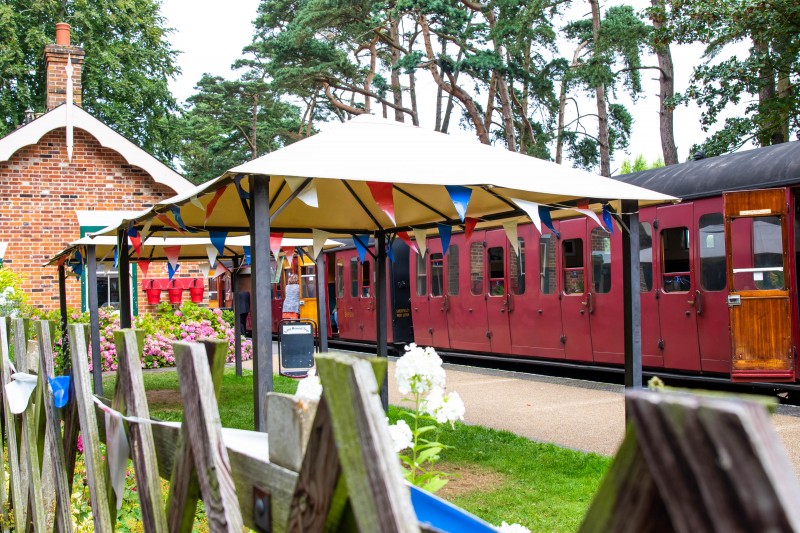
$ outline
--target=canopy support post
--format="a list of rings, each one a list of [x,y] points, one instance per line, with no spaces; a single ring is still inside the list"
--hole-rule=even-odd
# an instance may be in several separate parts
[[[319,254],[315,259],[318,307],[318,331],[320,352],[328,352],[328,340],[327,336],[328,330],[328,326],[329,308],[327,296],[327,273],[324,254],[321,250]]]
[[[386,286],[387,275],[386,270],[386,236],[385,231],[381,230],[376,232],[376,237],[375,241],[376,251],[375,269],[376,277],[375,285],[376,301],[376,307],[375,311],[376,321],[377,355],[379,357],[388,358],[387,333],[387,309]],[[388,372],[387,372],[382,383],[380,391],[381,400],[384,410],[388,411]]]
[[[128,251],[128,238],[126,229],[122,229],[118,231],[117,243],[118,265],[118,276],[120,300],[120,329],[132,328],[131,303],[130,266]]]
[[[69,348],[69,339],[67,327],[68,321],[68,316],[66,288],[66,273],[65,266],[63,263],[58,266],[58,283],[59,295],[60,315],[61,337],[63,352],[69,360],[71,356],[71,352]]]
[[[237,377],[242,377],[242,342],[241,337],[242,333],[241,320],[242,311],[239,300],[240,289],[239,286],[239,276],[240,260],[238,256],[234,256],[232,260],[231,282],[232,288],[233,300],[232,304],[234,319],[234,332],[235,340],[234,344],[235,368]]]
[[[97,270],[96,249],[96,245],[87,245],[87,300],[90,317],[90,327],[91,345],[93,389],[94,393],[102,396],[102,363],[100,341],[100,333],[97,284]]]
[[[250,204],[251,258],[251,275],[252,283],[251,294],[253,366],[255,430],[266,433],[266,407],[267,393],[273,390],[272,329],[272,289],[270,271],[270,245],[269,176],[250,176],[250,186],[251,200]]]
[[[636,200],[623,200],[621,204],[622,220],[625,227],[621,228],[622,234],[624,305],[624,348],[625,370],[625,389],[642,389],[641,309],[640,288],[640,245],[638,203]]]

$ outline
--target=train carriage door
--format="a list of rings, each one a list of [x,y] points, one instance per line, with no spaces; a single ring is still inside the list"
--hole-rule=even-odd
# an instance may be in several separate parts
[[[561,290],[561,304],[566,358],[574,360],[593,361],[591,329],[589,318],[592,311],[592,300],[588,292],[586,271],[587,265],[587,228],[586,219],[582,218],[560,221],[560,237],[561,247],[559,255],[562,285]]]
[[[657,208],[657,213],[660,253],[659,319],[663,345],[664,366],[671,369],[700,371],[700,362],[698,332],[696,314],[696,274],[693,249],[691,243],[693,236],[693,207],[691,203]]]
[[[587,264],[589,272],[589,282],[587,286],[588,311],[591,329],[594,361],[598,362],[624,364],[624,324],[619,318],[623,314],[622,304],[623,300],[621,232],[617,231],[612,235],[603,227],[598,227],[594,221],[586,220],[589,231],[589,254],[587,258]]]
[[[731,377],[733,381],[794,381],[795,375],[791,328],[791,310],[788,273],[789,203],[786,188],[771,190],[747,191],[724,194],[726,249],[728,264],[729,307],[731,347]]]
[[[359,283],[359,303],[360,313],[359,318],[360,340],[376,341],[376,319],[375,314],[376,302],[376,298],[374,290],[374,276],[372,256],[367,253],[365,259],[361,264]]]
[[[361,331],[359,325],[361,321],[358,296],[359,292],[359,285],[360,263],[355,251],[349,251],[341,254],[341,266],[343,270],[341,278],[343,282],[337,305],[337,316],[339,328],[339,336],[343,339],[360,339]]]
[[[428,299],[428,278],[426,262],[426,257],[416,253],[411,255],[411,260],[414,264],[412,271],[411,282],[412,284],[411,291],[412,320],[414,336],[414,342],[421,346],[431,346],[433,342]]]
[[[529,276],[530,283],[524,298],[515,298],[512,316],[512,336],[516,333],[516,327],[522,327],[530,331],[533,355],[563,359],[565,355],[561,303],[560,299],[558,257],[561,252],[559,238],[544,226],[543,232],[539,237],[535,271],[536,277]],[[523,300],[533,306],[529,309],[523,305]],[[554,221],[556,229],[560,227],[558,222]]]
[[[486,304],[490,343],[492,352],[507,354],[511,353],[511,335],[509,317],[511,305],[509,293],[509,256],[514,252],[508,241],[505,230],[492,230],[486,232],[486,278],[488,282],[486,294]]]
[[[450,349],[447,315],[448,311],[448,295],[446,291],[445,257],[442,252],[441,239],[430,239],[427,244],[428,248],[426,256],[428,265],[429,281],[428,303],[429,311],[429,323],[428,327],[432,338],[431,345],[438,349]]]
[[[485,278],[485,231],[475,231],[469,240],[464,239],[459,251],[459,264],[461,272],[459,290],[457,295],[450,295],[448,299],[449,315],[458,319],[448,321],[450,343],[453,349],[472,351],[490,351],[490,347],[486,302],[487,282]]]
[[[664,367],[662,348],[659,315],[658,300],[659,292],[655,285],[656,273],[653,266],[659,264],[658,260],[659,248],[655,245],[654,224],[656,210],[651,208],[640,211],[639,233],[640,237],[640,276],[642,357],[643,365],[647,367]]]

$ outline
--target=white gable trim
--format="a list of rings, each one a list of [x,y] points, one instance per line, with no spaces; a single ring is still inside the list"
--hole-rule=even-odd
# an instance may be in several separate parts
[[[116,151],[130,164],[140,168],[149,174],[155,181],[172,189],[177,193],[185,192],[195,187],[192,183],[145,151],[79,107],[73,105],[72,122],[74,127],[84,130],[97,139],[102,146]],[[44,135],[55,129],[66,127],[66,105],[61,105],[31,122],[17,129],[0,140],[0,162],[8,161],[20,148],[38,143]]]
[[[75,212],[78,218],[79,226],[84,227],[90,226],[93,227],[107,227],[113,225],[117,226],[121,224],[123,220],[132,218],[142,213],[139,211],[99,211],[77,210]]]

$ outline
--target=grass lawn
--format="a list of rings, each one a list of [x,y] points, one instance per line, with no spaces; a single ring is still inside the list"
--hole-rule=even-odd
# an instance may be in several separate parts
[[[438,469],[456,476],[437,494],[497,526],[503,521],[522,524],[534,531],[576,531],[596,490],[611,461],[606,457],[569,450],[548,444],[537,443],[508,432],[456,423],[455,429],[444,426],[437,440],[453,447],[443,453]],[[225,427],[253,429],[252,372],[245,371],[243,378],[237,378],[233,369],[226,369],[219,402],[221,419]],[[144,378],[152,417],[180,422],[183,411],[177,376],[174,371],[145,373]],[[297,381],[275,375],[274,386],[277,392],[294,393]],[[109,376],[104,382],[105,396],[111,397],[114,378]],[[392,406],[388,415],[392,421],[401,416],[403,409]]]

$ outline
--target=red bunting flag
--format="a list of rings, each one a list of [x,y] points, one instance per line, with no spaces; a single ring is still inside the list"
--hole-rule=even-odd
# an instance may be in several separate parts
[[[479,220],[476,218],[466,217],[464,221],[465,235],[466,240],[469,241],[476,226]]]
[[[169,227],[177,231],[182,234],[185,232],[175,223],[171,220],[164,214],[159,214],[156,218]]]
[[[173,266],[173,268],[177,266],[180,254],[181,246],[172,246],[168,247],[164,247],[164,252],[167,258],[169,263]]]
[[[283,239],[283,233],[270,233],[270,249],[276,261],[277,261],[280,251],[281,244]]]
[[[139,260],[137,264],[138,264],[138,266],[142,271],[143,277],[146,278],[148,274],[149,264],[150,266],[150,261],[148,260]]]
[[[396,224],[393,197],[393,183],[377,182],[372,182],[368,181],[367,184],[375,201],[378,205],[386,214],[390,219],[395,226]]]
[[[57,263],[57,266],[62,266],[66,261],[68,257],[66,256],[68,255],[63,255],[65,256],[60,257]]]
[[[401,232],[397,232],[397,236],[406,244],[416,253],[419,254],[419,250],[415,242],[409,235],[405,230]]]
[[[291,266],[293,257],[295,251],[294,247],[290,246],[285,246],[281,248],[289,263]]]
[[[140,258],[141,246],[142,246],[141,235],[140,233],[137,233],[136,236],[129,236],[130,241],[133,246],[138,258]]]
[[[576,204],[578,208],[584,209],[588,209],[589,207],[589,200],[587,199],[581,199],[583,200],[578,200]]]
[[[206,213],[204,221],[205,225],[213,212],[216,205],[221,196],[222,196],[227,188],[227,185],[217,190],[214,196],[211,200],[206,207]]]

